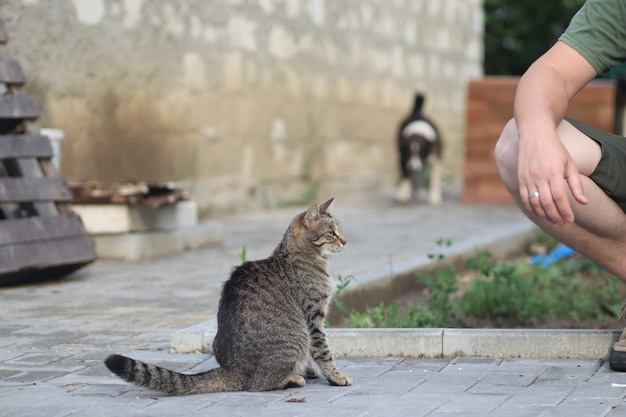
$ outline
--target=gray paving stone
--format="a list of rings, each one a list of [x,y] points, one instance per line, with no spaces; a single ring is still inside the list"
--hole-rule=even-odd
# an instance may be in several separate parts
[[[469,389],[468,392],[478,394],[514,394],[520,391],[521,388],[529,387],[536,379],[538,375],[532,374],[502,373],[489,373],[476,384]]]
[[[379,393],[387,393],[394,396],[401,396],[411,391],[427,380],[427,376],[421,375],[413,375],[413,373],[408,374],[388,373],[378,377],[371,381],[359,381],[359,383],[367,386],[371,386],[373,391]]]
[[[414,373],[418,377],[423,374],[426,374],[430,372],[439,372],[449,364],[449,360],[439,359],[405,359],[388,372],[391,373]]]
[[[599,415],[615,416],[626,415],[626,409],[623,404],[615,403],[617,404],[612,404],[600,402],[595,403],[593,402],[585,402],[587,403],[575,404],[566,404],[568,405],[561,404],[555,407],[553,410],[545,411],[544,416],[564,416],[589,417],[595,417]]]
[[[386,403],[389,399],[389,395],[371,393],[367,394],[363,393],[351,393],[348,395],[343,396],[332,403],[332,406],[339,410],[349,410],[350,413],[355,412],[356,415],[366,415],[376,410],[383,410]]]
[[[430,415],[435,410],[439,409],[447,400],[438,395],[429,396],[427,395],[415,395],[412,393],[408,393],[396,398],[389,398],[380,408],[371,411],[370,415],[375,416],[400,416],[421,417]]]
[[[419,385],[412,391],[421,394],[429,393],[430,394],[439,393],[448,396],[455,394],[462,393],[467,391],[485,377],[486,373],[484,373],[477,375],[457,375],[459,376],[444,375],[437,373],[431,373],[423,383]]]
[[[236,395],[230,395],[223,399],[215,402],[216,405],[230,407],[261,408],[284,401],[289,398],[289,394],[285,391],[273,391],[271,392],[264,392],[260,393],[252,392],[247,392],[239,393]]]
[[[543,384],[542,386],[532,385],[528,388],[513,395],[506,403],[515,406],[527,406],[538,407],[545,406],[554,407],[561,403],[567,396],[573,392],[575,388],[568,384],[559,384],[555,383],[551,385]]]
[[[488,414],[511,398],[511,394],[493,394],[471,393],[460,393],[449,401],[441,405],[437,410],[443,412],[453,412],[462,413],[467,411],[476,412],[481,412],[484,414]],[[471,404],[471,408],[467,407]]]
[[[600,399],[607,399],[612,400],[622,398],[622,399],[626,398],[626,388],[622,387],[615,387],[611,386],[611,383],[600,383],[596,379],[596,381],[584,384],[576,388],[565,401],[566,402],[570,401],[579,402],[587,400]]]
[[[307,404],[315,404],[319,406],[333,404],[337,401],[350,394],[352,390],[349,388],[341,388],[328,386],[327,384],[313,381],[308,381],[306,386],[304,388],[295,390],[296,389],[289,390],[288,395],[285,399],[285,401],[293,399],[306,399]]]
[[[34,353],[32,354],[24,354],[10,360],[4,362],[7,364],[22,365],[49,365],[58,362],[65,357],[57,354],[50,354]]]
[[[69,369],[65,368],[37,367],[38,368],[21,368],[25,370],[17,374],[6,378],[2,381],[9,384],[13,383],[26,384],[31,383],[35,384],[52,379],[57,378],[70,372],[75,372],[78,368]]]
[[[545,416],[544,409],[540,407],[534,408],[509,408],[505,409],[501,408],[494,410],[490,413],[488,415],[492,417],[540,417]],[[437,413],[432,416],[437,416]]]
[[[574,384],[586,381],[596,373],[597,368],[602,364],[598,361],[596,363],[596,367],[574,367],[570,366],[566,367],[554,366],[546,368],[544,372],[539,376],[535,382],[537,384],[548,383],[556,381],[568,381]]]

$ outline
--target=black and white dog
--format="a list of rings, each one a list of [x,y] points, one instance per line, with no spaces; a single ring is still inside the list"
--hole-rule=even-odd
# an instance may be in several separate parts
[[[431,205],[438,205],[442,202],[441,175],[442,141],[438,130],[434,123],[421,112],[425,98],[423,94],[417,92],[412,113],[402,121],[398,130],[397,143],[400,158],[401,178],[397,192],[397,199],[401,202],[408,202],[412,197],[413,193],[418,191],[422,175],[425,171],[430,170],[429,189],[429,195],[428,200]]]

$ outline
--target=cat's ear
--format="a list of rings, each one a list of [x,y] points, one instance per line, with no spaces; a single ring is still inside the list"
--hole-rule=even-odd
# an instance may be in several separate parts
[[[313,225],[319,218],[321,214],[331,214],[334,202],[334,197],[319,206],[315,205],[309,208],[304,214],[303,223],[306,228],[311,228]]]
[[[315,205],[311,207],[304,213],[303,222],[303,223],[306,228],[311,228],[315,222],[319,219],[320,215],[320,210],[318,206],[319,205]]]
[[[325,214],[332,214],[333,206],[334,208],[334,196],[327,201],[321,205],[320,204],[319,211],[320,213]]]

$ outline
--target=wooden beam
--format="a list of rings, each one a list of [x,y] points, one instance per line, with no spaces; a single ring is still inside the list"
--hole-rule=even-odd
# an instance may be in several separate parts
[[[38,201],[61,201],[66,202],[72,200],[72,195],[66,185],[65,181],[62,177],[52,178],[34,178],[12,177],[2,177],[0,180],[0,202],[33,202]]]
[[[87,233],[80,218],[76,213],[71,213],[48,217],[34,217],[15,219],[10,219],[0,220],[0,247],[12,244],[20,244],[40,240],[53,240]]]
[[[12,273],[23,270],[27,272],[33,270],[40,270],[45,271],[46,269],[65,265],[84,265],[96,259],[90,235],[83,234],[59,239],[34,241],[27,244],[20,244],[0,246],[0,282],[3,273]]]
[[[36,135],[21,134],[19,135],[0,135],[0,159],[23,158],[33,157],[42,158],[50,158],[53,154],[53,150],[49,140],[46,136]]]
[[[5,26],[4,21],[3,19],[0,19],[0,44],[4,44],[8,42],[9,38],[8,33],[6,30]]]
[[[49,279],[59,277],[93,261],[97,258],[91,237],[86,233],[79,216],[74,213],[49,217],[35,217],[19,219],[0,220],[0,284],[13,284],[36,279]]]
[[[33,97],[29,95],[4,95],[0,96],[0,119],[34,119],[39,117],[39,111]]]
[[[25,83],[26,81],[20,64],[18,60],[7,58],[0,58],[0,83],[11,84],[16,84],[20,85]]]

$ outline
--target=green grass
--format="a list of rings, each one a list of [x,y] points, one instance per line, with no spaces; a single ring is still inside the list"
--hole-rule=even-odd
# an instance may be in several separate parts
[[[620,281],[589,260],[578,255],[547,267],[529,265],[527,257],[509,261],[496,261],[490,252],[478,252],[467,263],[463,272],[449,267],[440,272],[418,273],[416,278],[425,288],[425,295],[411,305],[381,304],[361,311],[352,310],[342,304],[340,310],[346,314],[347,327],[397,327],[401,328],[420,327],[459,327],[465,317],[491,322],[494,327],[511,326],[530,326],[550,319],[580,322],[597,322],[614,318],[622,303],[624,290]],[[555,242],[544,236],[538,236],[536,244],[548,247],[554,246]],[[337,296],[349,285],[351,281],[342,280]],[[437,244],[448,247],[451,242],[442,238]],[[443,255],[435,254],[428,257],[437,260],[442,259]],[[341,303],[340,298],[336,296],[335,304]]]

